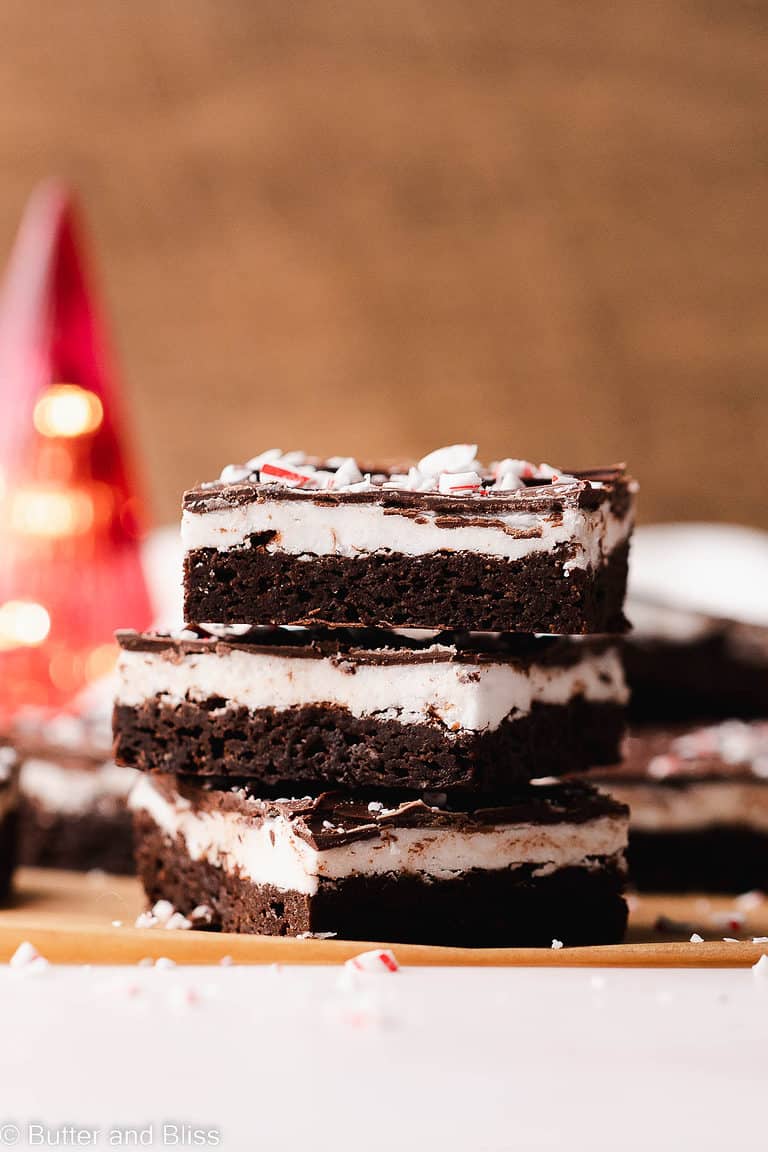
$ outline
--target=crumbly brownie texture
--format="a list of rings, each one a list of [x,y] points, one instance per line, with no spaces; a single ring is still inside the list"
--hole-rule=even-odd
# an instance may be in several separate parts
[[[414,558],[393,552],[350,558],[342,556],[303,557],[268,550],[269,538],[250,537],[248,547],[223,551],[207,548],[193,550],[185,556],[185,613],[188,620],[229,623],[316,624],[490,631],[539,632],[566,635],[623,631],[627,625],[622,611],[628,564],[628,542],[617,545],[599,568],[567,568],[569,549],[563,545],[547,553],[534,553],[522,560],[505,560],[467,552],[439,552]]]
[[[256,464],[225,470],[222,482],[202,486],[185,494],[182,533],[185,550],[185,613],[188,621],[201,621],[445,628],[570,634],[622,630],[627,551],[631,531],[634,484],[621,467],[563,475],[550,468],[507,459],[487,470],[474,459],[476,445],[459,445],[431,455],[404,472],[373,470],[364,482],[346,483],[350,462],[328,461],[313,473],[292,464]]]
[[[267,884],[258,885],[236,873],[228,873],[206,861],[191,859],[183,838],[168,839],[146,813],[136,814],[137,867],[150,903],[165,898],[185,914],[204,903],[213,910],[212,928],[228,931],[283,936],[331,932],[341,939],[477,947],[510,946],[548,947],[555,938],[571,945],[618,943],[624,936],[628,911],[623,897],[624,873],[615,861],[599,860],[593,869],[564,868],[549,876],[532,876],[532,869],[464,872],[460,880],[427,881],[416,875],[391,874],[325,882],[315,895],[282,890]]]
[[[731,718],[747,719],[768,716],[768,629],[667,607],[654,606],[635,600],[628,608],[628,614],[639,632],[630,634],[625,641],[625,665],[631,692],[629,717],[637,723],[689,723]]]
[[[440,728],[357,717],[338,707],[307,707],[251,712],[243,708],[212,711],[188,700],[171,707],[154,700],[136,708],[115,706],[116,754],[121,762],[143,770],[252,779],[271,787],[297,782],[356,787],[497,791],[538,776],[551,776],[579,772],[595,764],[612,764],[618,757],[625,722],[621,705],[593,703],[578,698],[563,706],[534,705],[532,711],[518,719],[504,721],[496,731],[447,739]]]
[[[627,914],[622,895],[626,809],[583,785],[530,787],[503,806],[479,809],[437,806],[420,801],[356,802],[330,793],[295,801],[263,801],[244,790],[221,791],[163,778],[142,778],[131,801],[136,814],[138,871],[151,901],[164,897],[184,912],[203,902],[213,908],[213,926],[226,930],[284,935],[331,931],[343,938],[471,945],[550,945],[553,936],[572,944],[617,941],[623,934]]]
[[[460,648],[445,635],[430,643],[404,639],[391,633],[363,634],[369,647],[354,646],[349,634],[316,630],[308,634],[279,629],[226,641],[187,635],[181,639],[121,632],[121,680],[115,712],[116,755],[121,762],[146,770],[255,779],[270,787],[293,781],[353,787],[499,790],[536,776],[559,775],[618,760],[626,692],[618,653],[608,640],[575,641],[551,637],[464,637]]]
[[[641,891],[674,892],[741,893],[754,890],[768,891],[768,831],[760,832],[741,825],[722,824],[696,830],[654,831],[631,830],[627,858],[631,885]]]
[[[111,874],[130,875],[135,872],[132,819],[125,802],[106,810],[95,808],[80,813],[62,812],[49,809],[33,798],[22,796],[19,812],[19,862],[24,865],[78,871],[98,869]]]

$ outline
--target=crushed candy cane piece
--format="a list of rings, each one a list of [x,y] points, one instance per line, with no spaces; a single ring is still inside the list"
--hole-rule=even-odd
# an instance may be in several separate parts
[[[12,956],[9,962],[9,966],[14,969],[25,969],[33,966],[38,967],[47,967],[48,963],[45,959],[29,941],[23,941],[19,945]],[[38,964],[41,960],[43,965]]]
[[[201,1002],[201,998],[200,994],[194,986],[187,986],[176,984],[170,988],[168,995],[168,1003],[171,1008],[177,1010],[183,1010],[197,1005]]]
[[[193,641],[198,639],[197,633],[190,629],[186,628],[179,628],[170,630],[170,635],[172,639],[180,641]]]
[[[338,489],[359,483],[363,480],[363,476],[354,458],[348,457],[341,462],[334,473],[331,474],[330,485],[331,489]]]
[[[517,477],[521,480],[528,479],[532,479],[536,477],[536,468],[530,461],[507,458],[503,460],[495,462],[490,467],[497,482],[505,475]]]
[[[761,979],[768,980],[768,954],[763,954],[752,967],[753,974]]]
[[[178,912],[174,912],[164,924],[165,930],[186,930],[192,928],[192,921]]]
[[[220,624],[209,622],[201,623],[198,625],[201,629],[211,635],[224,639],[231,637],[237,637],[245,635],[252,630],[252,624]],[[192,632],[192,638],[197,639],[196,635]]]
[[[265,462],[259,472],[260,483],[278,483],[290,487],[305,487],[314,482],[314,470],[296,465],[285,464],[286,456],[280,462]]]
[[[344,969],[349,970],[370,973],[394,973],[399,971],[399,965],[393,952],[388,949],[375,949],[361,953],[345,962]]]
[[[191,912],[189,918],[194,924],[201,923],[208,924],[213,920],[213,910],[208,904],[202,904],[195,907]]]
[[[564,945],[562,941],[555,938],[553,938],[551,944],[551,948],[554,950],[558,950],[563,949]]]
[[[517,490],[525,487],[523,479],[515,473],[511,472],[505,472],[500,475],[493,484],[492,491],[508,491]]]
[[[229,484],[233,484],[249,478],[252,470],[248,466],[229,464],[223,468],[219,478],[219,483]]]
[[[137,917],[133,926],[137,928],[150,929],[157,927],[160,922],[150,911],[142,911]]]
[[[549,479],[552,484],[576,482],[576,477],[566,473],[564,473],[550,465],[545,463],[541,463],[536,471],[536,479]]]
[[[349,484],[338,490],[348,493],[371,491],[376,487],[372,484],[370,473],[367,473],[362,480],[356,483]]]
[[[679,761],[675,757],[666,755],[657,755],[650,760],[647,767],[647,774],[656,779],[662,779],[674,773],[678,766]]]
[[[418,463],[418,472],[428,476],[435,476],[441,473],[448,472],[457,473],[468,470],[476,461],[477,445],[457,444],[435,450],[422,458]]]
[[[264,463],[280,459],[283,455],[282,450],[277,448],[270,449],[248,460],[245,465],[249,472],[258,472]]]
[[[475,471],[456,473],[440,473],[438,485],[441,494],[459,494],[476,491],[482,487],[482,479]]]
[[[765,900],[765,894],[757,890],[752,890],[739,895],[736,899],[736,903],[739,908],[746,912],[754,910],[762,905]]]
[[[757,936],[752,938],[752,944],[759,944],[768,943],[768,936]]]
[[[690,937],[690,942],[695,944],[699,944],[704,942],[703,937],[698,933],[694,932]]]
[[[154,904],[151,910],[152,915],[161,923],[165,923],[176,911],[172,903],[166,900],[161,899]]]
[[[730,910],[720,913],[715,913],[712,917],[712,921],[713,927],[727,929],[733,932],[738,932],[743,929],[745,922],[745,915],[737,910]]]

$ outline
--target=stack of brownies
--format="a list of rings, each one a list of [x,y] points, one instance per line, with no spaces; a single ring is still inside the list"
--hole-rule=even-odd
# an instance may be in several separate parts
[[[595,769],[593,779],[631,807],[629,857],[631,882],[642,890],[740,892],[752,889],[768,890],[768,627],[725,618],[664,601],[655,602],[635,596],[630,603],[630,616],[636,630],[626,642],[625,661],[632,695],[630,709],[631,726],[624,763],[609,769]]]
[[[472,444],[440,449],[411,466],[359,468],[352,458],[321,460],[271,450],[186,494],[184,501],[185,615],[193,623],[176,635],[121,633],[120,685],[115,710],[116,758],[142,772],[133,794],[138,868],[150,902],[165,898],[186,915],[204,905],[210,926],[232,931],[483,946],[617,942],[625,930],[626,808],[584,782],[556,779],[618,760],[626,692],[619,653],[609,634],[621,631],[634,486],[621,467],[569,474],[511,458],[484,468]]]

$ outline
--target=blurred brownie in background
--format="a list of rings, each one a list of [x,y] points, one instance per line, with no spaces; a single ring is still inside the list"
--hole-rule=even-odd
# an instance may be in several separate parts
[[[13,875],[17,858],[17,838],[19,797],[18,780],[18,760],[14,749],[0,741],[0,901],[4,902],[10,894]]]
[[[134,770],[114,765],[108,731],[102,720],[84,716],[60,715],[50,720],[29,714],[16,725],[12,740],[20,763],[19,862],[25,865],[83,871],[97,869],[119,874],[129,874],[134,871],[131,817],[127,808],[127,797],[135,778]]]
[[[658,891],[742,892],[754,889],[768,890],[768,722],[728,721],[700,728],[635,728],[628,739],[624,764],[608,769],[595,769],[588,777],[630,808],[629,870],[631,883],[641,890]]]
[[[634,630],[625,640],[625,670],[631,693],[629,716],[633,723],[681,723],[711,719],[734,718],[748,719],[768,716],[768,627],[742,622],[635,597],[628,601],[627,612]]]

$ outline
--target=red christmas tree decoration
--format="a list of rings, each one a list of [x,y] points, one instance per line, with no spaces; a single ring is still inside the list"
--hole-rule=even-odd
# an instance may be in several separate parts
[[[109,669],[114,657],[113,631],[118,626],[147,627],[152,613],[140,557],[140,503],[126,455],[118,408],[118,388],[106,353],[105,330],[87,277],[72,199],[66,189],[45,185],[29,202],[10,260],[0,303],[0,723],[23,707],[62,708],[84,687]]]

